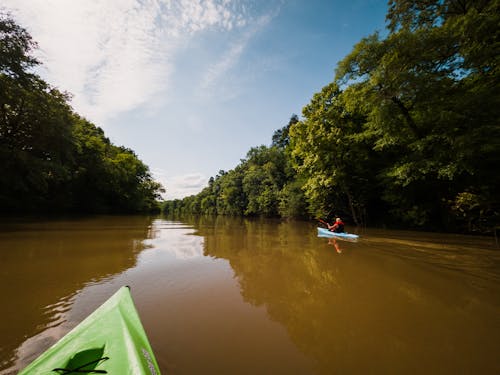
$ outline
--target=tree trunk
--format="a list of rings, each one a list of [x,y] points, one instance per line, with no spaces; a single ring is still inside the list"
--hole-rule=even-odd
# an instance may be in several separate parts
[[[351,214],[356,225],[356,226],[360,226],[359,225],[358,215],[356,213],[355,206],[354,208],[353,200],[351,195],[347,189],[345,189],[347,198],[348,198],[348,202],[351,210]]]
[[[409,111],[404,104],[398,97],[394,96],[390,99],[394,102],[401,111],[408,125],[416,137],[421,138],[421,134],[419,129],[410,114]]]

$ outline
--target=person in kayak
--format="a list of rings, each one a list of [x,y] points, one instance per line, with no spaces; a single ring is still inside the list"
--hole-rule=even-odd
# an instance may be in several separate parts
[[[327,224],[328,225],[328,229],[332,232],[339,233],[343,233],[345,224],[342,222],[341,218],[337,217],[335,222],[333,225]]]

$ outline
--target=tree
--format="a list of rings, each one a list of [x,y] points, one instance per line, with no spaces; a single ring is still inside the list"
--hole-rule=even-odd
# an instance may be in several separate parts
[[[0,12],[0,73],[4,75],[22,82],[25,85],[30,78],[35,77],[30,71],[34,66],[39,65],[39,61],[33,56],[33,51],[36,49],[37,45],[33,40],[30,34],[23,28],[15,23],[10,14],[4,12]]]
[[[137,156],[133,151],[127,148],[114,146],[105,136],[103,130],[82,118],[76,116],[74,132],[76,150],[75,157],[75,168],[72,188],[75,199],[74,205],[79,210],[85,210],[107,212],[137,212],[153,210],[157,210],[157,201],[161,198],[160,193],[165,191],[161,185],[153,180],[148,168]]]
[[[289,131],[290,127],[297,123],[299,120],[297,115],[293,114],[290,119],[287,125],[282,128],[275,131],[272,137],[272,142],[271,146],[273,147],[277,147],[283,149],[284,149],[288,146],[289,142]]]
[[[244,170],[243,170],[242,166],[238,166],[234,169],[226,173],[220,182],[220,194],[218,198],[218,213],[223,215],[242,216],[244,213],[248,203],[247,198],[243,189]]]
[[[251,215],[278,216],[278,209],[279,193],[287,181],[286,170],[286,159],[283,151],[275,147],[259,146],[261,147],[251,149],[247,154],[247,159],[245,163],[245,171],[243,181],[243,188],[248,200],[248,204],[245,213]]]
[[[64,189],[70,177],[69,165],[72,160],[71,127],[71,111],[67,103],[67,95],[52,88],[40,79],[31,78],[30,86],[20,84],[17,79],[0,73],[0,112],[0,162],[3,168],[0,178],[0,200],[4,210],[12,210],[16,208],[29,209],[39,206],[58,205],[54,200],[64,200]]]
[[[81,210],[93,212],[125,211],[134,212],[159,208],[157,202],[163,189],[150,175],[148,167],[141,162],[132,150],[112,145],[102,130],[74,113],[69,103],[70,95],[52,87],[31,71],[39,62],[31,55],[36,45],[30,35],[6,14],[0,14],[0,163],[2,170],[0,177],[0,210],[5,211],[64,211]]]
[[[280,217],[289,218],[304,218],[308,217],[308,213],[309,211],[307,199],[302,188],[304,181],[297,179],[293,179],[286,184],[281,190],[278,195],[279,201],[278,209]]]
[[[290,130],[290,141],[291,155],[296,169],[305,182],[303,187],[310,204],[311,213],[316,216],[349,215],[355,223],[360,223],[366,206],[370,201],[370,195],[373,190],[373,166],[376,162],[375,155],[371,155],[370,145],[367,141],[367,136],[360,136],[364,122],[364,117],[347,109],[341,90],[334,82],[323,88],[321,92],[314,95],[312,100],[303,110],[304,120],[295,124]]]
[[[499,97],[493,82],[498,82],[498,42],[499,2],[414,1],[390,1],[388,17],[390,33],[384,41],[375,34],[362,40],[338,66],[336,81],[345,87],[344,95],[350,108],[360,108],[367,118],[365,134],[374,135],[374,150],[390,156],[393,161],[382,168],[379,179],[384,188],[383,197],[392,207],[392,216],[416,225],[438,224],[442,227],[450,225],[450,202],[462,192],[471,190],[485,196],[492,206],[498,205],[498,195],[494,197],[492,191],[498,191],[498,178],[492,167],[498,160],[498,120]],[[484,162],[481,167],[477,162],[479,151]]]
[[[201,196],[214,200],[218,213],[232,212],[236,200],[246,215],[270,215],[295,216],[305,208],[314,216],[346,215],[356,223],[382,223],[434,229],[485,231],[498,223],[500,216],[500,175],[497,171],[500,160],[500,101],[498,64],[500,57],[500,0],[390,0],[387,16],[388,34],[383,38],[377,33],[362,39],[338,65],[334,80],[313,97],[303,110],[303,121],[294,115],[287,125],[274,133],[271,147],[252,148],[240,165],[237,173],[221,176],[212,182],[210,193]]]

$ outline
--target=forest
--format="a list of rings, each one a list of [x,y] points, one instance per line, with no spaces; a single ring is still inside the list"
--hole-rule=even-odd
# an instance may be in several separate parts
[[[101,129],[75,112],[70,105],[71,95],[52,86],[35,73],[40,64],[34,54],[37,45],[28,32],[5,13],[0,14],[0,213],[133,213],[163,210],[167,214],[198,214],[330,219],[337,215],[353,225],[372,225],[487,234],[500,225],[500,135],[499,44],[500,0],[389,0],[386,18],[386,29],[361,39],[335,68],[332,82],[326,84],[304,107],[300,117],[294,114],[286,124],[275,131],[270,144],[253,147],[234,169],[218,173],[198,195],[161,203],[162,186],[153,179],[149,169],[130,148],[113,145]]]
[[[499,55],[500,0],[389,0],[385,33],[376,32],[360,40],[336,67],[333,80],[320,90],[302,110],[302,116],[293,115],[287,124],[275,131],[270,145],[251,148],[244,159],[232,170],[219,172],[199,194],[163,203],[163,211],[168,214],[196,214],[262,216],[290,218],[329,218],[340,215],[345,221],[357,225],[385,226],[471,233],[490,233],[500,223],[500,125]]]
[[[153,180],[148,167],[139,159],[133,150],[112,144],[101,129],[74,112],[70,104],[71,95],[53,87],[33,72],[40,63],[34,56],[37,45],[27,31],[16,23],[8,13],[1,13],[0,21],[0,213],[6,214],[19,213],[131,213],[159,211],[160,193],[164,191],[161,185]]]

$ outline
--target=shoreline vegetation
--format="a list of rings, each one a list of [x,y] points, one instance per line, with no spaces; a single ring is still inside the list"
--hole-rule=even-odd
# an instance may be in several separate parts
[[[41,63],[32,55],[37,46],[27,31],[16,23],[9,14],[0,12],[0,214],[38,213],[121,213],[160,212],[159,199],[164,187],[154,181],[148,167],[139,159],[132,149],[112,144],[102,129],[75,113],[69,103],[71,96],[53,87],[32,71]]]
[[[387,36],[383,37],[377,32],[361,40],[337,66],[334,79],[312,98],[302,111],[302,119],[293,114],[287,125],[273,133],[271,146],[253,147],[233,170],[219,172],[199,194],[165,202],[163,212],[167,214],[195,214],[253,216],[273,216],[285,218],[322,218],[331,220],[338,215],[350,224],[452,232],[493,234],[500,223],[500,135],[499,44],[500,1],[433,1],[389,0],[387,16]]]
[[[101,129],[74,112],[69,103],[70,95],[53,87],[32,71],[41,63],[32,55],[37,46],[30,35],[6,13],[0,13],[0,205],[2,215],[29,213],[131,213],[162,212],[166,214],[257,216],[312,219],[340,216],[350,225],[381,226],[454,232],[492,234],[500,224],[500,137],[499,44],[500,0],[432,1],[390,0],[386,17],[387,29],[383,37],[377,32],[362,39],[336,67],[334,79],[314,95],[302,111],[302,116],[293,115],[285,126],[275,131],[271,144],[252,148],[234,169],[218,173],[199,194],[176,200],[161,202],[162,186],[153,179],[149,169],[131,149],[112,144]]]

